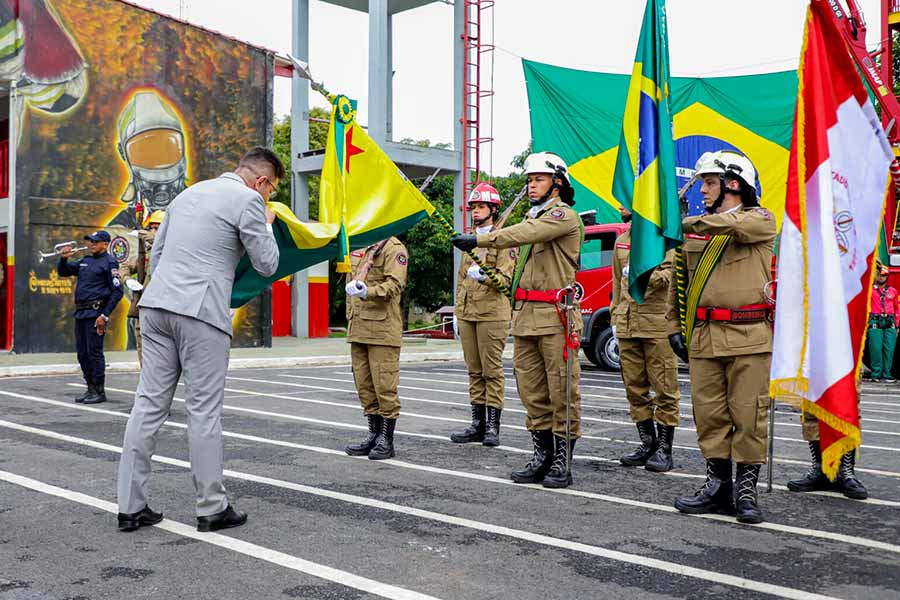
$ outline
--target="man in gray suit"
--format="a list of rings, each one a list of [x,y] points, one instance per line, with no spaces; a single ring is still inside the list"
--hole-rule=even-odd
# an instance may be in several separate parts
[[[143,367],[125,434],[118,475],[119,531],[130,531],[160,522],[164,516],[148,508],[147,491],[157,432],[167,418],[179,378],[184,375],[185,408],[187,413],[191,468],[197,495],[196,507],[198,531],[212,531],[242,525],[248,517],[230,506],[223,483],[223,452],[221,417],[232,330],[229,306],[236,266],[246,251],[254,269],[264,276],[272,276],[278,267],[279,253],[271,228],[275,217],[265,204],[286,172],[278,158],[268,149],[257,147],[247,152],[234,172],[190,186],[172,201],[154,242],[150,262],[151,281],[139,303],[143,345]]]

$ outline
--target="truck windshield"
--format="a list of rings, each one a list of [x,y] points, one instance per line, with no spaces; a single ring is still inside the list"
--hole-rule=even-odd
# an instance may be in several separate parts
[[[588,270],[601,268],[611,266],[615,242],[617,236],[615,232],[601,232],[593,234],[587,234],[582,248],[581,259],[581,270]]]

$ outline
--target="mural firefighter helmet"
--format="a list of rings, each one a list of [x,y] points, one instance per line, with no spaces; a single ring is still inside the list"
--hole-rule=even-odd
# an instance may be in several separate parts
[[[567,165],[557,154],[546,152],[531,153],[526,159],[524,165],[525,174],[551,174],[554,178],[553,183],[544,196],[536,200],[532,200],[532,204],[542,204],[549,199],[554,189],[558,189],[560,198],[569,205],[574,205],[574,189],[570,183]]]
[[[118,139],[117,146],[120,155],[127,164],[131,174],[131,179],[121,199],[132,207],[139,198],[147,214],[165,208],[186,187],[187,165],[184,133],[179,119],[167,101],[154,91],[137,92],[120,114],[117,124]]]

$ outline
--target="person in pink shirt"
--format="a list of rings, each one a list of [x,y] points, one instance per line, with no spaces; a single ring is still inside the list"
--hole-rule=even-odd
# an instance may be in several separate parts
[[[867,335],[867,345],[871,370],[870,379],[874,381],[895,382],[891,372],[897,336],[897,330],[900,325],[900,304],[898,304],[898,291],[887,284],[888,268],[879,263],[876,270],[875,283],[872,290],[871,309]]]

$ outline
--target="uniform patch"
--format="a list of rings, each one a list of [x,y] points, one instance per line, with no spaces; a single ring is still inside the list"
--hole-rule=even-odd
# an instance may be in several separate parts
[[[711,236],[698,234],[688,233],[685,237],[689,239],[703,240],[705,241],[711,239]]]
[[[119,271],[117,268],[113,268],[112,270],[111,268],[111,274],[114,278],[119,276]]]
[[[617,243],[616,246],[616,248],[625,249],[630,249],[631,244],[621,243]]]
[[[116,287],[120,287],[121,285],[121,283],[118,277],[113,277],[112,282],[113,286]]]
[[[556,208],[548,213],[551,218],[558,220],[562,220],[565,216],[565,210],[562,208]]]
[[[767,209],[763,207],[755,207],[753,210],[759,214],[761,214],[766,220],[770,220],[774,218],[773,213]]]
[[[130,247],[127,240],[121,236],[116,236],[111,240],[109,247],[109,254],[119,263],[125,262],[129,257],[130,251]]]
[[[399,254],[397,257],[397,262],[402,265],[406,266],[408,262],[408,257],[404,254]]]

